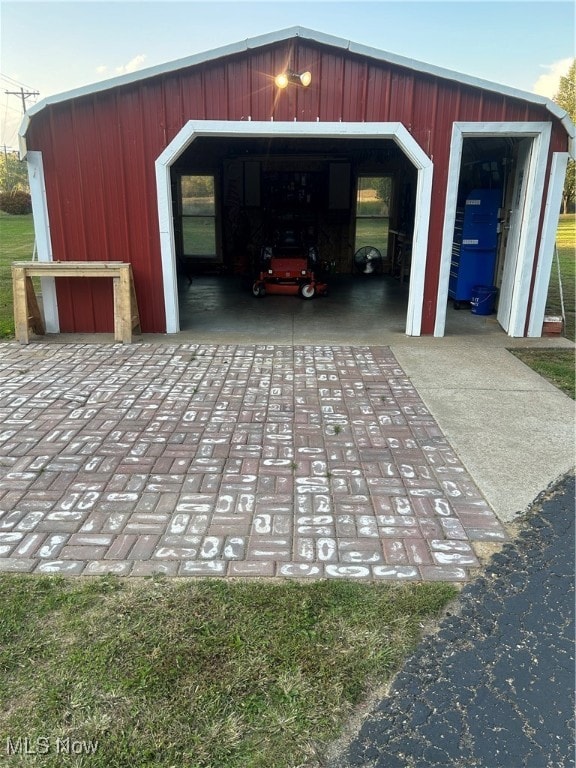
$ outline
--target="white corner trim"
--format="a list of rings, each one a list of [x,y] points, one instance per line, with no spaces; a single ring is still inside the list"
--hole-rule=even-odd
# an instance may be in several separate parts
[[[440,337],[444,336],[446,319],[453,242],[457,203],[459,180],[462,155],[463,133],[455,122],[452,129],[448,170],[448,178],[445,205],[438,287],[434,335]]]
[[[48,212],[42,152],[38,151],[28,151],[26,156],[33,215],[34,231],[38,256],[38,260],[42,262],[49,262],[53,261],[49,216]],[[57,299],[54,277],[41,278],[42,302],[46,331],[50,333],[60,333]]]
[[[443,230],[435,326],[434,335],[444,336],[456,202],[457,198],[463,139],[468,138],[493,136],[517,138],[533,138],[534,143],[527,180],[526,197],[512,301],[509,327],[505,329],[510,336],[523,336],[527,312],[527,307],[535,248],[551,133],[551,123],[543,122],[457,122],[453,123],[446,197],[445,219]]]
[[[180,330],[176,268],[176,253],[173,224],[173,214],[170,169],[173,163],[198,136],[211,136],[219,138],[243,136],[260,137],[391,139],[397,143],[417,169],[416,206],[406,330],[407,335],[420,336],[426,265],[432,184],[433,163],[401,123],[285,122],[243,121],[198,121],[187,122],[157,159],[155,163],[160,240],[167,333],[176,333]]]
[[[169,157],[166,162],[161,162],[159,157],[155,166],[159,223],[161,260],[162,266],[164,302],[166,319],[166,333],[175,333],[179,332],[179,319],[176,260],[176,253],[172,209],[170,170]]]
[[[538,257],[528,329],[528,337],[541,337],[552,266],[557,229],[567,165],[569,158],[569,153],[553,153],[547,197],[546,202]]]
[[[507,330],[508,334],[513,337],[524,337],[528,311],[528,305],[533,267],[536,254],[536,245],[540,220],[548,154],[551,134],[551,124],[547,123],[541,132],[533,137],[533,149],[527,182],[525,212],[521,231],[518,256],[511,307],[510,324]]]
[[[27,147],[26,134],[30,123],[30,119],[29,114],[25,113],[22,119],[19,129],[18,134],[19,154],[20,160],[24,161],[27,157]]]

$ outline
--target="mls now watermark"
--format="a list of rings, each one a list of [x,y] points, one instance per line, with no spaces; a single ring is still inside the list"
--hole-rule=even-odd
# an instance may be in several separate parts
[[[99,744],[97,740],[85,740],[73,739],[69,737],[45,737],[41,736],[36,738],[24,737],[7,737],[5,745],[5,753],[12,756],[17,755],[23,756],[30,755],[45,755],[51,753],[63,755],[91,755],[97,752]]]

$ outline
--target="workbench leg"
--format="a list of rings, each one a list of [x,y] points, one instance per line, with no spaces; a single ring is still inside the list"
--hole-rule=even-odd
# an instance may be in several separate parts
[[[16,339],[19,343],[26,344],[29,342],[28,308],[25,270],[22,268],[12,267],[13,287],[13,297],[15,330],[15,335]]]
[[[131,322],[131,327],[132,331],[136,330],[137,332],[141,332],[139,313],[137,300],[134,283],[133,277],[132,270],[130,270],[130,288]]]
[[[45,335],[45,325],[40,310],[32,280],[28,275],[26,278],[26,291],[29,314],[28,319],[29,325],[34,333],[41,335]]]
[[[115,340],[124,343],[131,343],[132,339],[132,329],[130,301],[130,274],[128,269],[121,269],[118,278],[113,278],[114,302],[114,318]]]

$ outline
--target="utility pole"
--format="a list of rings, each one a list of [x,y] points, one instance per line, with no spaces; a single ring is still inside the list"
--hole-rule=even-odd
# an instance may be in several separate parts
[[[11,95],[20,96],[22,101],[22,105],[23,113],[27,112],[26,111],[26,98],[33,96],[38,96],[40,92],[36,91],[25,91],[22,86],[19,91],[12,92],[8,91],[4,91],[6,95]]]

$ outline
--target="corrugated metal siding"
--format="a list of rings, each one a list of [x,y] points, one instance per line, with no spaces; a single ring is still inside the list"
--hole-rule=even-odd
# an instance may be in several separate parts
[[[429,333],[433,330],[449,147],[453,121],[551,120],[545,108],[334,49],[297,38],[240,54],[49,107],[34,117],[28,131],[28,148],[43,151],[54,259],[106,259],[128,261],[133,265],[143,331],[162,332],[165,328],[154,169],[155,159],[189,119],[381,122],[401,121],[435,162],[434,185],[422,331]],[[100,331],[112,329],[112,292],[102,281],[57,281],[62,331]],[[278,93],[272,78],[288,66],[313,72],[312,85],[306,89],[289,88]],[[556,125],[554,147],[563,149],[566,141],[561,127]]]
[[[366,122],[375,122],[380,119],[388,121],[390,97],[391,77],[391,73],[389,69],[369,67],[367,78],[367,102],[365,112]]]

